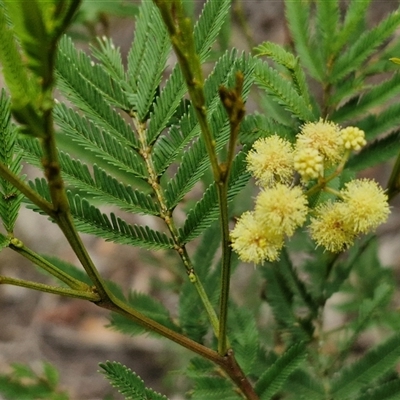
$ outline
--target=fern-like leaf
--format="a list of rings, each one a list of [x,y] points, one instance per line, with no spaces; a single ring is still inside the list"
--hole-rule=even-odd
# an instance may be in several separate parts
[[[157,138],[175,112],[183,97],[186,92],[186,88],[180,68],[177,65],[173,70],[171,76],[167,81],[159,97],[156,98],[153,111],[151,115],[150,122],[147,134],[147,140],[148,144],[152,144]],[[207,1],[201,14],[194,28],[194,34],[196,50],[200,58],[200,62],[205,62],[209,55],[211,47],[217,36],[223,24],[229,10],[230,0],[213,0]],[[176,154],[179,151],[177,147],[174,150]]]
[[[112,81],[111,77],[105,73],[100,67],[92,68],[86,56],[81,53],[79,57],[71,42],[67,39],[63,40],[64,45],[58,53],[56,69],[58,79],[57,84],[58,87],[68,100],[85,112],[86,116],[92,120],[103,130],[116,139],[127,146],[138,148],[138,143],[131,128],[111,106],[109,101],[112,94],[104,91],[113,90],[118,92],[120,96],[125,96],[124,93],[115,82],[111,84],[111,88],[104,88],[104,83],[97,85],[98,80]],[[83,70],[87,72],[87,75],[83,75],[74,61],[83,64]],[[107,99],[103,96],[107,93]],[[129,105],[125,106],[129,109]]]
[[[351,102],[338,109],[332,116],[333,120],[340,123],[341,122],[358,116],[378,106],[380,106],[398,94],[400,89],[400,73],[395,73],[393,77],[375,86],[370,90],[359,98],[356,99],[356,105]]]
[[[290,72],[295,88],[300,96],[302,96],[308,105],[310,101],[309,96],[309,90],[307,86],[305,74],[299,63],[299,58],[290,53],[285,50],[280,46],[274,43],[270,42],[265,42],[255,48],[255,52],[260,56],[265,55],[269,57],[279,64],[283,66]]]
[[[289,348],[278,358],[274,364],[267,369],[257,382],[255,386],[255,390],[259,395],[261,400],[270,400],[282,387],[291,374],[292,374],[305,359],[305,347],[304,343],[300,342],[293,345]]]
[[[235,393],[232,384],[226,379],[221,377],[213,376],[199,376],[191,378],[195,381],[194,389],[193,393],[191,397],[194,400],[236,400],[240,399],[239,395]]]
[[[135,373],[125,366],[117,362],[113,362],[107,361],[108,362],[98,364],[102,369],[102,371],[110,382],[113,387],[117,388],[119,392],[123,395],[126,400],[167,400],[167,397],[160,394],[150,389],[145,387],[143,380]]]
[[[111,38],[102,37],[97,39],[97,46],[91,46],[91,52],[93,56],[101,63],[100,65],[110,77],[118,83],[125,90],[129,91],[129,87],[125,79],[125,75],[124,66],[123,66],[120,48],[115,46]]]
[[[224,23],[230,9],[231,4],[231,0],[208,0],[205,4],[200,17],[194,28],[194,35],[196,52],[199,54],[200,62],[205,62],[209,55],[213,44],[217,37]]]
[[[400,390],[400,380],[398,379],[391,381],[383,384],[374,389],[369,390],[365,393],[355,399],[356,400],[397,400],[399,396]]]
[[[16,152],[15,145],[17,134],[16,128],[11,124],[10,105],[10,101],[7,96],[4,89],[2,89],[0,95],[0,162],[8,168],[14,173],[18,175],[21,170],[21,152]],[[0,217],[7,232],[12,234],[23,196],[10,182],[0,176]]]
[[[316,3],[316,30],[318,33],[316,40],[319,46],[319,52],[324,64],[328,64],[328,60],[332,53],[332,48],[336,40],[336,38],[339,20],[339,6],[338,1],[324,1]]]
[[[359,309],[359,314],[356,322],[352,327],[355,335],[359,333],[374,319],[374,315],[381,310],[387,305],[390,300],[391,296],[393,292],[393,288],[389,284],[385,282],[376,287],[374,293],[374,297],[371,299],[364,299]]]
[[[259,333],[257,328],[255,315],[251,311],[244,307],[240,308],[236,306],[231,307],[230,321],[231,331],[230,337],[232,341],[232,346],[239,364],[246,375],[250,374],[258,354],[259,344]]]
[[[67,195],[69,201],[71,213],[74,219],[77,230],[83,233],[91,234],[116,243],[125,244],[142,247],[146,249],[169,249],[173,248],[173,244],[172,240],[168,238],[166,234],[153,230],[146,226],[131,225],[113,213],[107,215],[78,195],[74,195],[68,190]],[[29,185],[47,200],[51,200],[46,180],[37,178],[35,181],[30,181]],[[29,206],[36,211],[41,212],[35,205]]]
[[[149,126],[146,135],[148,144],[153,144],[174,114],[180,103],[186,91],[186,89],[181,71],[178,65],[176,65],[159,96],[155,100],[150,118]],[[163,136],[159,139],[165,140],[165,136]]]
[[[114,205],[124,211],[135,213],[140,213],[154,215],[158,215],[159,211],[155,203],[150,196],[132,188],[130,185],[125,185],[108,174],[101,168],[95,164],[93,166],[93,177],[87,165],[76,159],[74,159],[67,153],[59,152],[59,158],[63,179],[75,188],[87,194],[103,204]],[[38,142],[33,140],[20,140],[17,147],[23,149],[23,158],[30,164],[40,168],[42,152]]]
[[[300,320],[295,313],[294,308],[294,295],[284,276],[282,274],[277,265],[270,265],[262,269],[263,274],[267,280],[267,300],[272,309],[275,318],[281,331],[286,333],[290,333],[294,340],[308,341],[312,335],[313,331],[312,326],[308,326],[305,321]]]
[[[0,41],[0,59],[2,66],[2,72],[8,87],[13,97],[13,102],[18,104],[18,106],[22,106],[28,103],[32,97],[33,93],[33,88],[28,77],[27,71],[24,66],[22,60],[21,55],[18,51],[14,33],[8,24],[4,8],[0,8],[0,37],[2,38]]]
[[[264,89],[274,97],[272,98],[302,121],[311,121],[315,120],[315,116],[304,98],[298,94],[292,82],[284,78],[274,69],[270,67],[267,63],[257,60],[255,64],[255,81],[258,86]]]
[[[396,30],[400,23],[400,13],[394,12],[373,29],[365,31],[349,48],[343,55],[339,57],[333,67],[329,79],[332,84],[337,82],[345,77],[345,76],[358,69],[365,60],[373,53],[375,49],[389,37]]]
[[[357,126],[361,129],[365,131],[366,139],[370,140],[375,138],[381,134],[389,132],[395,130],[400,123],[400,104],[393,104],[377,114],[371,114],[367,116],[363,119],[357,122]]]
[[[122,89],[120,82],[116,80],[98,64],[91,60],[88,55],[82,51],[77,51],[71,39],[66,36],[64,36],[60,41],[58,49],[58,63],[68,63],[74,66],[76,74],[80,75],[84,81],[91,85],[107,102],[119,108],[126,110],[130,110],[130,105],[126,93]]]
[[[322,80],[324,75],[322,61],[317,57],[315,57],[315,53],[311,44],[311,36],[309,31],[310,23],[310,4],[300,0],[285,0],[285,12],[292,38],[294,42],[296,50],[302,63],[308,70],[311,75],[318,80]]]
[[[142,247],[148,249],[169,249],[173,248],[173,243],[165,234],[153,230],[148,227],[144,227],[137,225],[131,225],[113,213],[108,216],[92,205],[86,200],[81,198],[77,195],[73,196],[69,191],[68,196],[72,214],[74,218],[77,229],[83,233],[93,234],[109,241],[122,244],[129,244]]]
[[[385,342],[371,350],[360,359],[349,366],[340,371],[338,375],[332,382],[332,388],[331,393],[335,398],[342,399],[353,398],[364,387],[372,382],[377,378],[395,366],[400,356],[400,335],[394,335]]]
[[[343,47],[349,43],[353,43],[351,39],[356,38],[360,36],[365,25],[364,23],[366,15],[367,10],[372,0],[352,0],[348,6],[346,12],[344,21],[341,27],[337,33],[335,41],[332,44],[332,52],[335,56]]]
[[[101,130],[98,126],[88,119],[80,115],[73,110],[68,108],[63,104],[58,104],[54,110],[54,116],[55,120],[65,134],[69,136],[82,147],[111,164],[122,170],[132,174],[137,177],[146,179],[147,173],[143,161],[138,154],[126,140],[120,140],[120,138],[115,138],[108,130]]]
[[[298,369],[290,375],[290,379],[287,380],[283,388],[289,392],[294,394],[293,399],[296,400],[326,400],[326,394],[323,386],[320,381],[316,380],[307,373],[300,369]]]
[[[146,2],[154,6],[150,14],[151,19],[147,29],[147,39],[138,75],[135,77],[139,83],[137,86],[137,98],[136,109],[140,120],[145,121],[150,111],[156,91],[161,81],[162,73],[165,68],[168,54],[170,50],[170,42],[169,37],[158,10],[153,4],[153,2]]]

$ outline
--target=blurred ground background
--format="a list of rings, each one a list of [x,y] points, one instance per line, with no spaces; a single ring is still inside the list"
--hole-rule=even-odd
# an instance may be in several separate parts
[[[39,371],[43,359],[55,364],[60,371],[62,387],[68,390],[73,400],[101,400],[108,393],[114,393],[114,399],[120,398],[98,371],[98,363],[108,360],[118,361],[128,366],[142,377],[148,386],[171,395],[171,399],[180,399],[173,396],[173,386],[180,385],[179,372],[163,379],[165,369],[177,370],[181,367],[172,353],[178,349],[169,343],[145,337],[130,338],[105,328],[108,320],[107,313],[84,301],[67,299],[10,286],[0,286],[0,372],[5,372],[11,362],[26,362]],[[99,269],[105,276],[122,284],[125,289],[133,289],[146,292],[151,289],[151,282],[154,277],[168,279],[168,274],[155,266],[150,267],[142,261],[145,253],[126,246],[122,247],[91,237],[85,237],[85,242]],[[235,3],[236,10],[242,12],[248,23],[248,32],[256,44],[268,40],[283,44],[288,40],[284,19],[283,0],[246,0]],[[38,252],[56,254],[61,258],[77,264],[76,259],[56,227],[49,223],[46,219],[27,210],[22,210],[15,234],[27,244]],[[104,15],[100,19],[95,15],[92,23],[80,28],[82,33],[110,34],[116,45],[121,47],[122,53],[126,57],[133,35],[134,21],[130,18],[120,18]],[[384,261],[400,271],[400,255],[398,251],[400,236],[399,202],[393,206],[391,219],[381,231],[382,255]],[[0,274],[31,280],[43,281],[43,276],[38,274],[30,264],[10,250],[4,250],[0,256]],[[231,45],[248,51],[249,43],[234,10],[232,14],[233,26]],[[380,19],[390,10],[398,6],[398,1],[373,1],[374,6],[370,16],[372,23]],[[383,167],[369,172],[383,184],[387,181],[388,168]],[[202,1],[197,1],[196,6],[201,9]],[[155,257],[167,257],[160,253]],[[168,349],[160,353],[160,348]]]

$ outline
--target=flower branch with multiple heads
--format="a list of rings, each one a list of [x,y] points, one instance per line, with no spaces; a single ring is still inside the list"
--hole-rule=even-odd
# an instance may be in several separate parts
[[[303,125],[294,145],[276,134],[257,140],[247,157],[247,167],[261,189],[255,201],[255,209],[242,214],[231,233],[232,247],[243,261],[261,264],[265,261],[274,261],[278,259],[286,238],[292,237],[296,230],[303,227],[308,223],[307,230],[317,246],[321,246],[333,253],[341,252],[352,246],[356,238],[373,231],[388,219],[389,211],[388,199],[382,188],[373,180],[365,179],[353,179],[346,183],[342,189],[338,190],[331,184],[335,178],[340,177],[351,152],[360,150],[366,143],[364,132],[356,127],[350,126],[342,129],[335,123],[321,119],[317,122],[310,122]],[[318,201],[310,207],[312,197],[321,192],[330,193],[329,199]]]

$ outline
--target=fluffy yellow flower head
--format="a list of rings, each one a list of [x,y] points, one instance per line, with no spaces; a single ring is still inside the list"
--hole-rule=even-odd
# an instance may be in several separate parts
[[[329,164],[331,164],[339,161],[343,153],[343,141],[341,135],[339,126],[331,122],[320,119],[318,122],[313,122],[304,124],[301,129],[301,132],[298,136],[296,146],[298,149],[303,148],[309,148],[317,150],[319,154],[323,156],[325,161]]]
[[[262,264],[265,260],[274,261],[278,259],[279,253],[284,244],[283,235],[271,231],[257,218],[253,212],[244,212],[238,220],[234,228],[231,232],[231,237],[232,247],[242,261],[247,262],[252,262],[256,264]]]
[[[307,182],[307,181],[312,179],[316,179],[323,174],[323,157],[319,154],[318,150],[311,148],[304,148],[300,147],[295,150],[294,157],[294,166],[295,170],[299,173],[303,181]]]
[[[266,138],[262,138],[256,141],[253,146],[247,157],[247,169],[256,179],[258,184],[264,187],[269,186],[277,182],[289,183],[293,177],[293,150],[292,145],[288,141],[281,138],[277,135],[273,135]]]
[[[381,187],[374,181],[367,179],[359,179],[348,182],[341,192],[343,199],[343,203],[346,207],[347,212],[345,217],[348,224],[351,224],[355,233],[366,233],[375,229],[377,226],[386,221],[389,214],[389,208],[387,195],[383,191]]]
[[[327,202],[317,207],[316,212],[316,217],[311,219],[311,223],[309,227],[310,233],[311,236],[318,246],[322,246],[332,252],[339,252],[346,249],[354,244],[355,234],[345,221],[347,214],[346,205],[341,202]]]
[[[366,144],[365,135],[364,131],[363,131],[356,127],[348,126],[350,127],[345,128],[340,131],[343,142],[345,149],[349,150],[353,150],[357,151],[361,149]]]
[[[271,230],[277,233],[284,234],[288,236],[292,236],[296,228],[304,224],[308,212],[307,199],[303,192],[298,186],[291,188],[282,184],[278,184],[274,187],[261,191],[257,198],[255,209],[255,217],[259,220]]]

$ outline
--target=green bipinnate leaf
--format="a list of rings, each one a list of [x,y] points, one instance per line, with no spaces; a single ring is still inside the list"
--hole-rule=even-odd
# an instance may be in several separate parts
[[[21,152],[16,151],[15,147],[17,136],[17,129],[11,122],[11,118],[10,101],[3,88],[0,94],[0,162],[12,172],[19,176],[22,167],[21,162]],[[23,196],[11,183],[0,176],[0,217],[4,227],[8,233],[12,233],[19,212],[20,206]]]
[[[156,392],[149,388],[145,387],[143,380],[140,377],[125,366],[117,362],[113,362],[107,361],[108,362],[98,364],[102,369],[102,371],[110,382],[113,387],[117,388],[119,392],[123,395],[126,400],[168,400],[168,398]]]
[[[273,398],[273,397],[282,387],[291,374],[295,371],[304,360],[306,355],[305,352],[305,343],[301,342],[295,344],[290,347],[277,359],[275,363],[268,368],[261,376],[255,385],[255,389],[261,400],[268,400]]]
[[[398,361],[400,356],[400,335],[396,334],[383,343],[374,348],[357,361],[340,371],[336,378],[332,382],[331,394],[338,399],[351,399],[356,395],[365,387],[375,380],[375,379],[394,367]]]

